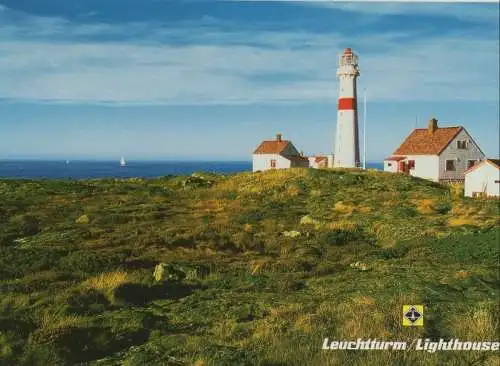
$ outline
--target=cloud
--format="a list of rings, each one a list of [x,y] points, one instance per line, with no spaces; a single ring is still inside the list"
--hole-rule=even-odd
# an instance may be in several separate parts
[[[297,4],[339,9],[345,11],[383,16],[386,15],[421,14],[434,15],[443,15],[468,20],[474,19],[478,20],[498,22],[498,8],[492,8],[492,4],[497,4],[498,2],[494,0],[486,0],[478,3],[468,0],[443,0],[438,3],[434,0],[420,0],[416,2],[408,1],[397,1],[389,2],[381,0],[352,0],[348,2],[344,1],[330,0],[299,0],[295,1],[285,0],[229,0],[235,2],[275,2]]]
[[[442,16],[453,17],[464,20],[474,20],[498,22],[498,12],[491,8],[491,4],[475,4],[464,0],[463,2],[468,4],[457,5],[457,1],[450,1],[451,4],[437,3],[429,0],[428,4],[424,1],[417,3],[406,3],[402,2],[382,3],[378,2],[362,3],[357,2],[341,3],[326,2],[321,5],[343,10],[371,14],[376,14],[381,16],[386,15],[402,15],[407,14],[416,15],[418,14],[423,15]]]
[[[169,28],[159,24],[132,23],[112,25],[103,23],[73,24],[61,18],[24,17],[21,21],[9,22],[0,31],[0,99],[57,102],[133,104],[198,104],[305,103],[318,102],[335,103],[337,96],[336,64],[338,51],[348,42],[360,55],[361,78],[359,87],[366,87],[371,100],[400,101],[498,100],[498,41],[444,35],[427,39],[413,39],[402,46],[400,40],[404,33],[379,33],[366,38],[360,35],[347,37],[340,33],[320,34],[302,31],[275,32],[257,31],[226,32],[193,24],[179,28]],[[116,38],[125,34],[129,38]]]

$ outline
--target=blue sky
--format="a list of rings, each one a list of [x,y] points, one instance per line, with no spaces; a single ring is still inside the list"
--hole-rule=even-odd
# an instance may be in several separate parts
[[[122,155],[130,159],[167,159],[248,160],[252,151],[261,140],[272,138],[278,131],[307,154],[330,153],[333,149],[336,118],[337,82],[336,78],[337,54],[348,46],[360,55],[360,90],[366,87],[368,98],[368,161],[378,161],[390,154],[416,125],[423,127],[429,118],[436,117],[442,125],[464,125],[489,156],[499,156],[499,31],[498,4],[444,4],[331,2],[159,0],[0,0],[0,158],[117,159]]]

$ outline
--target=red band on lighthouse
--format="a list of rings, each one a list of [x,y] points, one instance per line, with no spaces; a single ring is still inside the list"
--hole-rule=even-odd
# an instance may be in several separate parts
[[[338,101],[338,110],[356,110],[357,108],[356,103],[356,99],[354,98],[340,98]]]

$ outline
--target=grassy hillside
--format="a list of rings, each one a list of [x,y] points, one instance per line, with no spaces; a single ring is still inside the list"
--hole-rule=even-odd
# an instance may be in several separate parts
[[[449,352],[321,351],[323,339],[350,340],[358,337],[411,341],[417,337],[492,340],[500,339],[499,202],[462,199],[444,186],[409,177],[378,172],[320,171],[307,168],[228,176],[200,174],[189,178],[173,177],[151,180],[28,181],[0,180],[0,364],[43,365],[83,364],[116,365],[423,365],[499,364],[494,354],[478,352]],[[402,328],[400,315],[402,304],[426,304],[425,328]],[[156,264],[169,264],[158,282],[153,276]]]

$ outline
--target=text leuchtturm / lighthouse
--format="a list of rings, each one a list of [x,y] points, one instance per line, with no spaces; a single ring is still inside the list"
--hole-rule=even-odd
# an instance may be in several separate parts
[[[346,48],[340,57],[339,62],[339,67],[337,71],[337,75],[339,79],[339,93],[337,123],[334,162],[334,167],[344,167],[348,168],[359,167],[360,163],[359,140],[357,102],[357,95],[356,78],[360,75],[358,65],[358,56],[354,54],[350,48]]]

